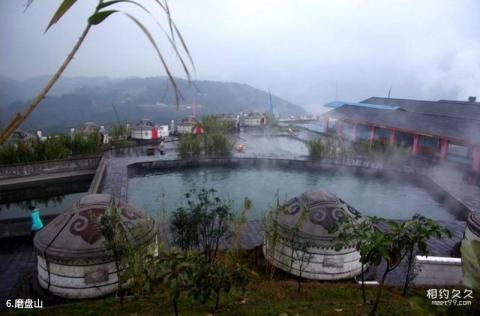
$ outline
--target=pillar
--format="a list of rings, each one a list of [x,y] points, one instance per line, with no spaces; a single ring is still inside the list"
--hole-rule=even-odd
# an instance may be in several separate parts
[[[337,135],[339,138],[343,138],[343,122],[339,120],[337,120],[336,125],[336,129]]]
[[[475,145],[472,152],[472,170],[476,172],[480,172],[480,145]]]
[[[324,132],[327,133],[328,131],[328,127],[329,119],[327,115],[325,115],[323,116],[324,122]]]
[[[370,144],[372,144],[374,140],[375,136],[375,129],[377,129],[373,126],[369,126],[368,129],[369,127],[369,135],[368,139]]]
[[[391,129],[390,132],[390,143],[391,145],[395,145],[397,141],[397,136],[396,131],[395,129]]]
[[[440,139],[440,161],[446,161],[447,157],[448,149],[448,140],[446,139]]]
[[[412,155],[416,155],[418,153],[419,147],[420,136],[421,135],[415,134],[413,140],[412,151]]]
[[[357,124],[355,124],[357,123],[353,124],[352,129],[352,134],[351,141],[354,142],[357,140]]]

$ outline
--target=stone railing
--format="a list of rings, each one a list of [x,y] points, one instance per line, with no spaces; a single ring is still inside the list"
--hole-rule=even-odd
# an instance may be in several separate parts
[[[0,180],[4,179],[39,175],[73,171],[84,170],[95,170],[99,164],[101,156],[94,156],[90,157],[56,160],[37,162],[17,164],[0,165]]]

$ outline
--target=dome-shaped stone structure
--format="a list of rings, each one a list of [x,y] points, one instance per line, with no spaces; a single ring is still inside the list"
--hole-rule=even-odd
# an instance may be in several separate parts
[[[464,238],[468,240],[480,240],[480,212],[471,212],[468,217],[465,232],[465,236]]]
[[[34,244],[37,254],[38,281],[41,287],[58,296],[78,299],[98,297],[114,292],[118,282],[115,264],[111,254],[105,247],[105,241],[100,229],[100,219],[110,205],[112,196],[108,194],[90,194],[83,197],[63,213],[57,217],[36,234]],[[122,201],[116,200],[118,211],[131,241],[136,245],[154,244],[156,237],[156,228],[155,221]],[[141,230],[131,229],[140,223],[144,223]]]
[[[361,214],[355,209],[334,195],[323,191],[309,191],[288,201],[278,209],[270,211],[265,220],[267,228],[264,240],[263,252],[268,261],[275,266],[285,271],[304,278],[324,280],[333,280],[351,278],[361,273],[360,255],[353,244],[336,251],[335,247],[337,234],[335,228],[342,217],[347,216],[356,221]]]

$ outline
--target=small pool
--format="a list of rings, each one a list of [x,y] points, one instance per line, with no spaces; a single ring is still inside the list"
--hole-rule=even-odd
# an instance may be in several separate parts
[[[245,197],[249,197],[253,202],[253,209],[250,218],[258,218],[275,203],[275,196],[279,195],[280,201],[284,201],[305,191],[321,189],[335,194],[366,215],[375,215],[391,219],[406,219],[417,213],[438,220],[456,220],[455,210],[450,210],[423,188],[403,179],[390,179],[371,176],[356,176],[352,174],[324,171],[315,171],[297,168],[289,170],[271,167],[261,168],[253,166],[243,167],[210,166],[158,171],[151,173],[138,172],[131,177],[128,182],[128,200],[130,204],[147,211],[153,215],[158,215],[164,208],[167,214],[183,204],[183,194],[192,188],[215,188],[221,196],[231,199],[238,210],[241,206]]]
[[[92,178],[80,180],[70,183],[64,183],[50,184],[42,186],[6,191],[2,191],[0,197],[0,220],[25,218],[31,216],[28,207],[33,204],[38,207],[42,216],[55,215],[62,213],[67,208],[87,193]]]

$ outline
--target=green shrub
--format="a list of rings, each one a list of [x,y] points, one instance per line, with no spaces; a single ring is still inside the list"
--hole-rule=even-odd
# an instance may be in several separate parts
[[[407,146],[399,145],[394,145],[384,141],[378,140],[378,139],[371,142],[363,139],[356,142],[354,146],[356,153],[365,158],[372,161],[379,161],[400,162],[405,160],[409,156],[410,150]]]
[[[352,156],[352,150],[349,146],[339,139],[335,138],[326,138],[322,140],[320,139],[312,139],[307,142],[307,146],[310,156],[313,160],[326,158],[331,159],[344,159],[348,158]]]
[[[310,157],[313,159],[319,159],[322,157],[325,150],[323,145],[320,139],[311,139],[307,142],[307,146],[309,153]]]
[[[180,137],[180,140],[177,149],[181,157],[186,157],[199,156],[201,152],[202,148],[201,143],[201,139],[195,135],[191,134],[185,134]]]
[[[213,133],[204,135],[205,139],[205,151],[207,154],[211,154],[228,155],[231,151],[233,149],[233,145],[225,135],[219,132],[215,132]]]
[[[0,146],[0,164],[26,163],[30,162],[50,160],[61,159],[65,159],[72,155],[85,155],[100,154],[103,150],[103,146],[99,140],[98,134],[94,133],[88,136],[76,135],[72,136],[68,135],[61,135],[50,137],[43,141],[36,139],[26,142],[21,142],[7,143]]]
[[[215,133],[219,132],[220,133],[226,133],[229,129],[229,124],[221,120],[214,116],[209,115],[202,118],[201,123],[203,127],[206,134]]]
[[[202,252],[209,264],[215,262],[221,240],[226,240],[231,237],[233,224],[234,220],[234,216],[231,204],[228,200],[224,200],[217,196],[215,189],[202,189],[197,192],[194,188],[185,194],[187,204],[186,208],[181,207],[174,211],[172,215],[171,230],[175,244],[185,250],[196,250]]]
[[[129,127],[128,129],[126,124],[118,123],[114,123],[111,128],[109,133],[113,140],[120,140],[127,139],[130,134],[130,129]]]

